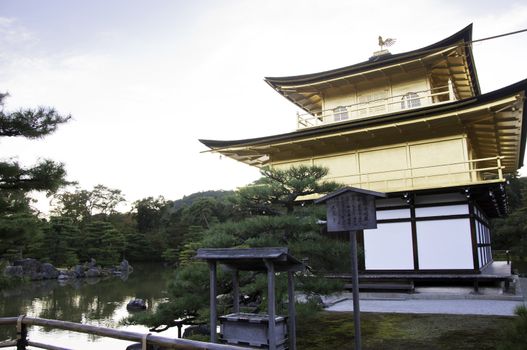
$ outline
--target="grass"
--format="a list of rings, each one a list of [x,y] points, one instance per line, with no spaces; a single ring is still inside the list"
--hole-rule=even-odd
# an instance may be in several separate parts
[[[424,349],[428,350],[441,349],[496,349],[503,339],[503,330],[511,327],[514,321],[514,317],[486,316],[399,314],[361,313],[361,324],[363,349]],[[299,318],[297,326],[297,348],[302,350],[337,349],[354,349],[354,343],[353,313],[345,312],[328,312],[320,311],[306,317]]]

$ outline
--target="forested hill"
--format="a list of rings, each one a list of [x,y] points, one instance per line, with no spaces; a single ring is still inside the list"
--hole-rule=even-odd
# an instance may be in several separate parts
[[[185,206],[189,206],[193,204],[197,200],[203,198],[211,198],[220,200],[229,196],[234,195],[235,191],[215,190],[211,190],[207,191],[198,192],[194,193],[177,200],[173,201],[173,208],[177,210]]]

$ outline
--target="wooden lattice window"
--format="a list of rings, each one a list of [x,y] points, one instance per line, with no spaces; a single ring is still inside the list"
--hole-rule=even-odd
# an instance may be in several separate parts
[[[334,121],[340,121],[347,120],[349,117],[347,108],[343,106],[339,106],[333,109],[334,118]]]
[[[414,92],[407,92],[401,99],[401,109],[407,109],[419,107],[421,106],[421,102],[420,98],[418,94]]]

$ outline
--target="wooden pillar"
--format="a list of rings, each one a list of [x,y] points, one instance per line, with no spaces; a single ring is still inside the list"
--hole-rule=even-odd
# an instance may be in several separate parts
[[[27,328],[26,324],[22,323],[23,319],[26,315],[22,315],[18,317],[16,328],[17,334],[16,350],[26,350],[28,343],[27,334],[28,336]]]
[[[288,335],[290,342],[290,350],[296,350],[296,313],[295,306],[294,283],[294,272],[290,271],[288,273],[288,330],[289,334]]]
[[[216,261],[208,261],[210,276],[210,340],[213,344],[217,342],[217,334],[216,330],[217,326],[217,304],[216,300],[217,292],[217,284],[216,265]]]
[[[480,272],[480,267],[478,247],[477,238],[476,221],[476,217],[474,207],[474,201],[470,200],[468,203],[469,209],[470,231],[472,246],[473,268],[474,272]]]
[[[412,246],[414,271],[418,271],[419,269],[419,258],[418,250],[417,227],[416,215],[415,202],[415,197],[414,195],[410,195],[410,204],[411,224]]]
[[[479,293],[479,281],[476,279],[474,279],[473,283],[474,293]]]
[[[355,330],[355,350],[361,350],[361,337],[360,318],[359,295],[359,289],[358,266],[357,248],[356,235],[356,231],[349,231],[350,238],[351,260],[352,285],[353,299],[354,328]]]
[[[239,313],[239,299],[240,301],[239,294],[239,287],[238,270],[234,270],[236,271],[233,271],[232,280],[232,286],[233,290],[232,294],[233,300],[233,312],[235,313]]]
[[[265,259],[265,263],[267,268],[268,280],[268,313],[269,321],[268,326],[269,350],[276,350],[276,313],[275,290],[275,271],[273,262],[269,260]]]

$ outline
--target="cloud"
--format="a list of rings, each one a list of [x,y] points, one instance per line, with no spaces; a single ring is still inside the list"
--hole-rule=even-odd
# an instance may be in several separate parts
[[[35,36],[27,29],[23,26],[19,24],[15,18],[0,17],[0,45],[19,45],[28,43],[35,40]]]

